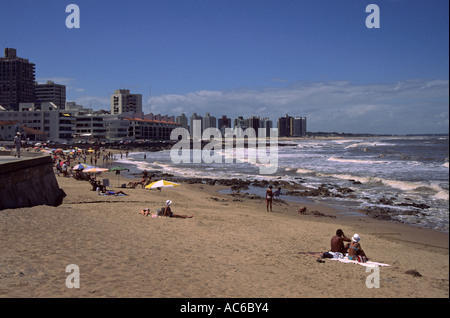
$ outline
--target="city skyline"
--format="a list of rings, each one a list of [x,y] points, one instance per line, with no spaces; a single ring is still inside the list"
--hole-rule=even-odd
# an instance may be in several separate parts
[[[134,1],[130,2],[108,1],[75,1],[80,9],[80,29],[68,29],[64,23],[68,14],[64,10],[70,2],[50,1],[38,4],[32,1],[10,2],[2,4],[0,19],[4,25],[14,25],[14,28],[1,27],[0,36],[3,46],[17,49],[17,55],[36,65],[36,79],[40,84],[50,80],[67,86],[67,100],[96,109],[110,109],[111,94],[118,89],[128,89],[137,94],[142,94],[143,113],[168,114],[173,116],[210,113],[218,117],[225,115],[232,118],[253,116],[268,117],[274,122],[287,113],[308,117],[308,130],[358,133],[399,134],[448,133],[448,1],[340,1],[202,1],[194,1]],[[380,29],[366,28],[366,5],[376,3],[380,9]]]

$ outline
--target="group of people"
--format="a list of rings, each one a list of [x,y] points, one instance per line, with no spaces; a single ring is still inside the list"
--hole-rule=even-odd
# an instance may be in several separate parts
[[[337,253],[335,252],[341,253],[344,255],[348,254],[348,260],[357,260],[361,262],[366,262],[368,259],[365,253],[362,249],[360,243],[359,243],[361,238],[358,234],[354,234],[351,239],[346,237],[342,229],[338,229],[335,236],[332,237],[331,242],[331,252]],[[270,186],[266,191],[266,197],[267,211],[272,213],[272,203],[274,198],[278,198],[281,193],[281,186],[275,191],[272,190],[274,186]],[[344,245],[344,242],[350,242],[348,243]]]
[[[172,201],[167,199],[165,207],[160,210],[159,213],[157,211],[155,215],[163,215],[167,217],[184,218],[192,218],[194,215],[189,216],[185,215],[181,215],[173,213],[172,209],[171,211],[171,207]],[[151,212],[149,207],[148,209],[144,209],[139,212],[141,214],[145,216],[151,215]]]
[[[368,259],[359,242],[360,242],[361,238],[358,234],[354,234],[351,239],[346,237],[342,229],[338,229],[335,236],[332,237],[331,242],[331,252],[335,252],[341,253],[345,256],[348,252],[348,259],[361,262],[366,262]],[[346,244],[343,242],[350,242]]]
[[[152,182],[153,175],[149,175],[146,169],[145,171],[144,169],[142,177],[139,181],[132,181],[128,182],[127,187],[135,188],[137,185],[141,185],[142,187],[143,188]]]

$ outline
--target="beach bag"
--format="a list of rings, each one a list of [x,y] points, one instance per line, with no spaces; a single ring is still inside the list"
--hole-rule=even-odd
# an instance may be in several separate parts
[[[330,252],[333,254],[333,258],[342,259],[344,258],[344,255],[342,253],[338,252]]]
[[[367,262],[367,258],[364,256],[358,255],[356,258],[357,261],[361,263],[365,263]]]
[[[334,258],[334,255],[328,252],[324,252],[322,256],[322,258]]]

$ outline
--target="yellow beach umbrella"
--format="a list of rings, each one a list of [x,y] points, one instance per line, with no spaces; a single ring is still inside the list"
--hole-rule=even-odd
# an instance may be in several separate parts
[[[86,168],[82,171],[85,172],[93,172],[95,173],[108,171],[110,169],[101,168],[93,166],[91,167]]]
[[[145,186],[146,189],[164,188],[171,187],[179,186],[180,184],[164,180],[160,180],[149,184],[150,185]]]

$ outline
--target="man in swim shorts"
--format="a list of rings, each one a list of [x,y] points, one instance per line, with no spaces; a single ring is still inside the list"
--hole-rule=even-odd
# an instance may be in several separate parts
[[[345,255],[348,251],[348,249],[351,243],[347,243],[344,247],[344,242],[351,242],[351,239],[345,236],[343,231],[341,230],[343,229],[339,229],[336,231],[336,235],[332,237],[331,242],[331,252],[339,252]]]

